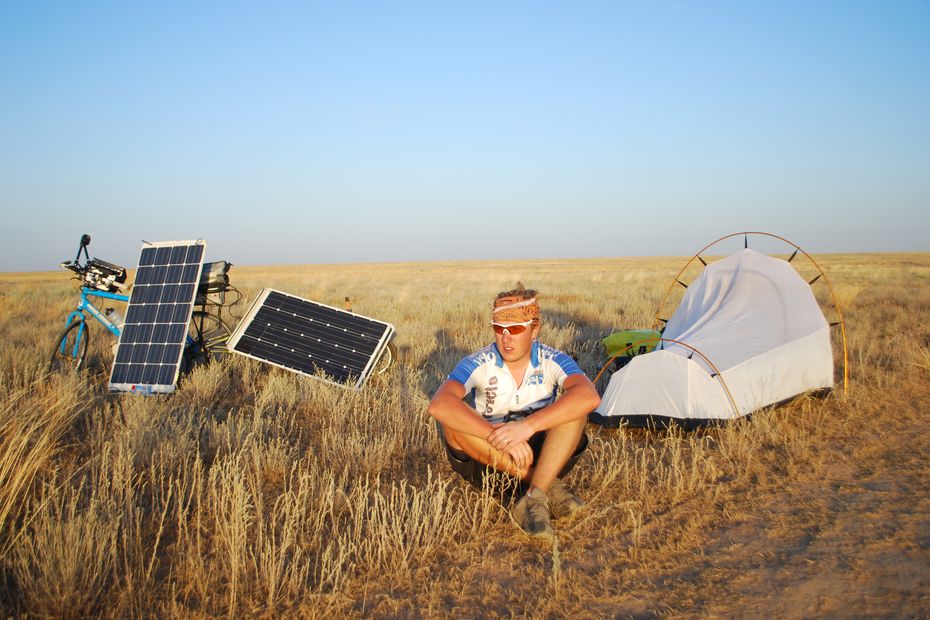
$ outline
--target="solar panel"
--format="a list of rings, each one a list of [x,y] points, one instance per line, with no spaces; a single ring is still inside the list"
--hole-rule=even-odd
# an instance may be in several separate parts
[[[148,242],[142,249],[109,383],[109,390],[148,393],[171,393],[175,387],[203,260],[205,241]]]
[[[299,373],[346,387],[359,388],[364,384],[394,332],[394,327],[387,323],[271,289],[263,289],[229,339],[229,349],[237,353]]]

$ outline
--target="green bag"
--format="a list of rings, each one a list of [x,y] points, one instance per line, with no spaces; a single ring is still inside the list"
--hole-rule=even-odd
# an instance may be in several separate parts
[[[658,343],[661,333],[655,330],[625,330],[613,333],[602,339],[608,358],[619,356],[631,357],[652,351]]]

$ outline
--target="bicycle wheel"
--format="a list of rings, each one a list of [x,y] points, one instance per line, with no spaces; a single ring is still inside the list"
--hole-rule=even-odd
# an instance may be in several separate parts
[[[80,369],[86,357],[89,336],[87,326],[84,320],[76,320],[67,325],[57,338],[51,355],[49,367],[49,372],[58,372],[70,369],[76,370]]]
[[[190,322],[188,335],[184,353],[188,368],[201,363],[221,360],[228,351],[226,347],[228,340],[231,335],[231,329],[218,317],[205,311],[194,311]]]

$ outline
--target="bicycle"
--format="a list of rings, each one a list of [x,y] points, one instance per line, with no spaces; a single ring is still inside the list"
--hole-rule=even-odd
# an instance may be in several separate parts
[[[97,304],[104,299],[128,304],[130,287],[125,284],[127,274],[125,268],[103,260],[89,257],[87,247],[92,239],[86,233],[81,239],[75,260],[61,262],[60,266],[75,273],[74,279],[80,280],[80,299],[76,308],[67,317],[65,327],[55,341],[48,370],[54,372],[69,368],[77,370],[83,366],[87,353],[89,338],[88,315],[99,323],[112,335],[119,338],[122,327],[122,316],[113,308],[102,309]],[[225,307],[232,304],[214,301],[218,294],[224,295],[227,289],[238,290],[228,285],[228,262],[204,264],[195,304],[198,309],[193,310],[182,358],[182,369],[188,370],[197,364],[221,359],[226,352],[226,343],[231,334],[231,329],[219,315],[208,311],[207,306]],[[81,264],[82,252],[86,261]],[[216,277],[215,272],[220,272],[221,277]],[[219,269],[212,267],[219,264]]]

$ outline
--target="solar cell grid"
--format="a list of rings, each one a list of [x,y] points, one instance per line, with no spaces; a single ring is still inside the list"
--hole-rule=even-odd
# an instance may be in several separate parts
[[[368,377],[383,348],[393,334],[394,327],[387,323],[269,289],[265,289],[250,309],[230,339],[230,350],[309,376],[324,375],[337,384],[359,388]]]
[[[203,241],[149,243],[142,248],[135,279],[111,374],[109,388],[116,391],[173,392],[186,338],[205,248]]]

